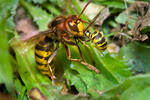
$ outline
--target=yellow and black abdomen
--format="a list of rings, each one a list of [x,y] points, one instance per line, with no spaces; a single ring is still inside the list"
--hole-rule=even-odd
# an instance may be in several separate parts
[[[52,40],[50,38],[46,37],[45,39],[41,41],[37,44],[36,43],[35,50],[35,57],[36,63],[38,68],[42,74],[47,75],[50,77],[51,77],[53,73],[52,70],[52,69],[48,63],[48,60],[54,50],[54,44]]]
[[[94,34],[91,34],[91,40],[96,46],[96,48],[102,51],[104,51],[107,47],[107,42],[102,31],[95,31]]]

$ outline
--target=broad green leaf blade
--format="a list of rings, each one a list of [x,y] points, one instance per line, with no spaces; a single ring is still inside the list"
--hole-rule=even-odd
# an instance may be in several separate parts
[[[90,50],[92,53],[92,55],[94,59],[96,67],[99,68],[104,75],[105,76],[110,80],[115,83],[119,83],[123,81],[124,79],[128,78],[131,74],[129,70],[127,70],[128,67],[124,64],[126,63],[121,62],[121,60],[120,59],[111,57],[109,54],[106,54],[103,56],[100,51],[99,51],[95,48],[91,47],[91,50]]]
[[[65,70],[66,77],[70,82],[71,80],[71,84],[69,85],[74,85],[77,89],[79,91],[85,93],[87,92],[87,88],[86,83],[85,83],[77,72],[73,70],[67,70],[66,72]]]
[[[87,68],[87,67],[77,63],[72,62],[71,64],[72,68],[73,70],[74,68],[74,72],[76,69],[77,73],[76,71],[77,74],[72,75],[72,77],[67,77],[67,75],[69,75],[73,73],[70,69],[70,73],[69,71],[66,76],[67,78],[67,79],[71,80],[73,86],[74,85],[77,89],[78,91],[89,94],[90,95],[95,98],[98,96],[99,96],[99,92],[101,92],[101,93],[105,90],[109,88],[110,88],[115,85],[114,83],[109,80],[104,76],[101,74],[97,74],[94,72],[88,69]],[[78,80],[73,80],[77,78]],[[75,76],[76,78],[74,78]]]
[[[106,65],[105,67],[109,70],[110,73],[112,73],[112,75],[116,78],[119,83],[121,82],[130,76],[131,76],[131,73],[129,69],[127,68],[129,67],[124,64],[126,63],[121,62],[121,59],[111,57],[108,53],[107,55],[104,56],[104,58],[102,58]]]
[[[115,87],[114,87],[111,89],[103,93],[99,98],[101,100],[111,100],[109,99],[114,100],[149,100],[150,96],[149,97],[150,85],[150,74],[145,74],[147,75],[139,75],[132,77],[130,77],[130,78],[126,80],[122,83]]]
[[[149,50],[150,52],[150,47],[145,45],[145,46],[139,43],[135,42],[131,43],[127,46],[122,47],[119,53],[119,56],[122,57],[124,62],[131,68],[133,69],[131,70],[135,73],[133,74],[140,73],[144,73],[142,72],[146,73],[149,73],[150,71],[150,61],[149,63],[150,59],[150,54]]]

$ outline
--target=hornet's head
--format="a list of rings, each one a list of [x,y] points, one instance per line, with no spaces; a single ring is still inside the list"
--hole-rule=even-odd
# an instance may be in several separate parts
[[[77,36],[82,37],[83,35],[84,26],[82,21],[80,21],[82,20],[77,17],[79,16],[73,15],[70,16],[66,19],[68,20],[67,23],[68,28],[67,28],[69,32],[73,34],[75,36]]]
[[[70,33],[74,33],[69,35],[71,35],[81,37],[82,37],[84,36],[83,32],[84,34],[84,25],[83,24],[85,21],[81,19],[80,18],[83,13],[87,7],[92,1],[93,0],[90,0],[84,7],[82,11],[79,15],[80,16],[74,15],[70,15],[72,16],[67,17],[66,21],[66,25],[65,23],[67,29],[69,32]]]

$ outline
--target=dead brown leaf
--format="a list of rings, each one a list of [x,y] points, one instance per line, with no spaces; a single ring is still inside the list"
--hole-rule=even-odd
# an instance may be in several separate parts
[[[142,29],[145,29],[143,28],[150,25],[150,3],[149,2],[145,2],[137,1],[131,5],[128,10],[135,12],[137,12],[137,15],[138,19],[136,23],[135,24],[133,32],[134,37],[133,40],[139,40],[143,41],[147,39],[148,39],[148,37],[145,33],[144,35],[142,34],[141,33]]]
[[[32,88],[29,92],[28,94],[31,99],[34,100],[48,100],[46,98],[41,92],[38,88]]]

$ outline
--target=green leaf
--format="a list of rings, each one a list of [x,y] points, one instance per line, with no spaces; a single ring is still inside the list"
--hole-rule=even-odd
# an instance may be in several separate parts
[[[150,48],[149,46],[145,46],[145,45],[138,43],[134,42],[132,43],[131,43],[127,46],[122,47],[119,53],[119,55],[122,59],[123,57],[123,61],[126,62],[127,65],[131,68],[132,68],[133,72],[142,73],[140,72],[144,73],[143,72],[149,73],[150,71],[150,64],[149,59],[150,61],[150,55],[149,57],[150,53]]]
[[[51,4],[54,4],[62,8],[64,7],[64,2],[67,2],[63,0],[47,0],[53,3]]]
[[[72,69],[76,70],[78,73],[78,74],[71,77],[70,78],[66,78],[74,82],[74,80],[73,77],[76,77],[80,79],[81,80],[83,81],[81,81],[75,80],[75,81],[77,84],[72,84],[76,86],[74,87],[77,87],[77,91],[78,89],[81,93],[82,92],[89,94],[93,97],[96,98],[98,95],[99,97],[99,92],[97,91],[101,91],[102,92],[111,87],[115,85],[115,84],[108,79],[104,76],[102,75],[104,74],[97,74],[94,72],[90,70],[87,70],[86,66],[80,65],[82,64],[74,63],[72,61]],[[81,89],[85,90],[87,91],[80,91]],[[84,88],[83,86],[80,86],[82,84],[84,84]],[[72,74],[71,70],[69,74]],[[79,86],[78,84],[79,84],[80,84]]]
[[[125,24],[126,24],[126,21],[128,21],[128,27],[133,30],[134,26],[136,22],[135,18],[136,20],[136,14],[129,13],[129,16],[132,16],[132,18],[128,18],[126,12],[124,10],[123,12],[119,14],[119,16],[115,19],[118,23]]]
[[[103,100],[111,100],[109,99],[114,100],[149,100],[150,96],[149,97],[150,85],[150,81],[149,83],[150,78],[150,74],[145,74],[147,75],[140,75],[132,77],[130,77],[130,78],[126,80],[122,83],[115,87],[114,87],[111,89],[103,93],[98,99]]]
[[[7,31],[12,32],[14,27],[13,18],[14,14],[15,16],[15,11],[17,7],[18,3],[18,0],[1,0],[0,3],[1,4],[0,7],[1,10],[0,15],[0,21],[3,21],[4,18],[6,22],[4,23],[6,23],[5,27],[5,31]]]
[[[58,10],[59,9],[50,4],[44,3],[46,4],[43,4],[44,7],[48,9],[51,13],[57,16],[61,15],[61,12]]]
[[[39,31],[42,31],[47,29],[49,27],[47,27],[49,22],[52,20],[53,16],[47,13],[46,11],[42,10],[42,8],[35,6],[30,3],[27,2],[23,0],[20,0],[21,5],[27,9],[28,11],[32,16],[34,21],[35,21],[39,28]]]
[[[69,85],[73,85],[76,86],[77,90],[81,92],[86,93],[87,89],[87,87],[83,80],[82,80],[80,76],[76,71],[72,70],[66,70],[65,72],[66,74],[66,78],[72,83]]]
[[[37,4],[41,4],[47,1],[48,0],[26,0],[32,2],[33,2]]]
[[[105,64],[105,66],[109,72],[113,75],[113,78],[114,76],[119,83],[121,82],[130,76],[131,76],[131,73],[127,66],[126,67],[125,63],[122,62],[121,59],[114,58],[107,54],[107,55],[104,56],[103,60]]]
[[[14,84],[15,84],[15,88],[18,95],[17,95],[19,99],[19,100],[23,100],[24,97],[26,93],[24,92],[27,92],[26,89],[27,91],[26,87],[21,84],[20,80],[16,78]]]
[[[123,81],[131,75],[130,71],[128,70],[127,66],[118,59],[117,58],[113,58],[107,54],[108,55],[102,56],[100,53],[100,52],[91,46],[89,44],[90,48],[87,48],[82,45],[80,45],[81,50],[84,57],[86,61],[90,64],[94,63],[95,67],[99,69],[101,72],[102,73],[98,74],[93,71],[88,69],[87,66],[85,66],[79,63],[75,62],[71,62],[67,59],[65,49],[64,47],[60,46],[59,50],[56,57],[58,65],[55,66],[64,68],[65,76],[68,81],[69,81],[70,85],[74,85],[79,92],[87,93],[88,94],[95,98],[96,98],[99,96],[99,92],[97,91],[101,91],[102,92],[109,89],[114,86]],[[75,58],[79,59],[80,57],[77,47],[73,46],[69,46],[71,53],[71,58]]]
[[[125,5],[123,1],[124,0],[110,0],[112,1],[104,0],[96,0],[94,1],[100,4],[108,6],[106,7],[114,8],[125,9]]]
[[[150,31],[150,26],[146,26],[142,29],[141,33],[144,34],[148,34]]]
[[[1,40],[0,45],[0,83],[4,83],[5,84],[7,89],[10,91],[12,90],[13,86],[13,72],[11,63],[10,59],[10,55],[8,49],[8,45],[7,32],[4,31],[4,27],[2,26],[5,26],[5,23],[1,22],[3,23],[0,23],[0,27],[2,28],[0,31],[0,42]]]
[[[110,54],[105,54],[104,56],[99,52],[101,51],[99,51],[95,48],[91,47],[91,51],[90,49],[92,55],[95,62],[95,66],[101,70],[101,71],[104,75],[105,76],[110,80],[115,83],[119,83],[131,75],[130,71],[128,69],[127,71],[127,66],[123,63],[122,63],[120,59],[114,58],[109,55]]]
[[[108,1],[104,3],[109,7],[118,8],[124,9],[125,7],[124,3],[119,1]]]
[[[0,7],[1,10],[0,15],[0,41],[1,41],[0,44],[0,81],[1,85],[3,83],[5,84],[8,91],[10,92],[12,91],[14,87],[13,82],[13,71],[11,63],[10,56],[8,49],[9,48],[8,45],[8,34],[7,29],[8,29],[7,25],[10,24],[6,22],[10,22],[13,23],[13,21],[8,19],[14,15],[14,11],[17,5],[18,1],[19,0],[13,0],[15,1],[9,0],[1,0],[0,3],[1,4]]]

